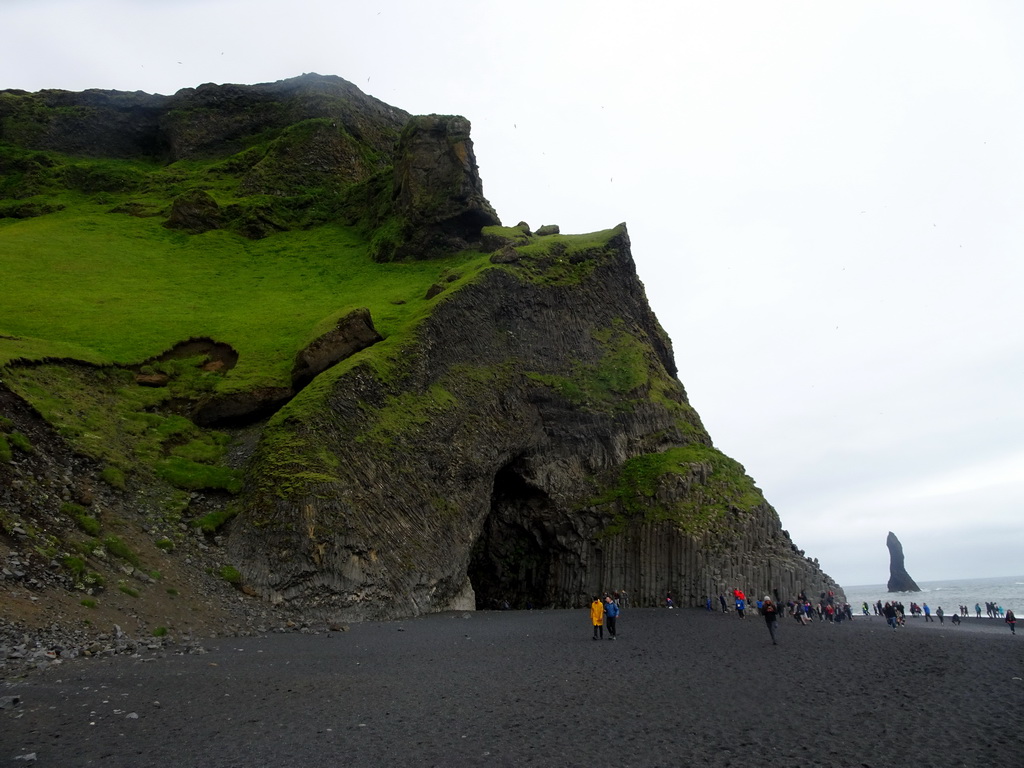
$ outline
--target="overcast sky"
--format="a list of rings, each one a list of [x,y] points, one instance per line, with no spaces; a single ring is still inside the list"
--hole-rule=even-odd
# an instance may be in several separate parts
[[[169,94],[207,82],[259,83],[315,72],[342,76],[377,98],[413,113],[456,113],[469,117],[486,194],[505,223],[560,224],[563,233],[588,232],[626,222],[651,305],[673,341],[681,379],[717,446],[743,464],[777,510],[795,542],[844,585],[884,583],[888,577],[887,531],[903,541],[908,571],[917,581],[1024,574],[1024,251],[1024,4],[1016,2],[729,2],[400,0],[1,0],[0,88],[119,89]]]

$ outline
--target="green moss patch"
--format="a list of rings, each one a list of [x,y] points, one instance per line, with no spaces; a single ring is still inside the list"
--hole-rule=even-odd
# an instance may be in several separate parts
[[[242,483],[241,473],[231,468],[205,465],[177,456],[173,456],[156,463],[156,474],[176,487],[197,490],[203,489],[224,490],[235,494],[241,489]]]
[[[157,369],[171,376],[166,387],[156,388],[139,386],[132,371],[109,367],[47,365],[11,369],[5,377],[11,388],[33,403],[48,421],[58,426],[59,433],[80,452],[106,463],[100,477],[113,487],[123,489],[126,485],[126,470],[152,473],[180,489],[218,489],[236,493],[241,487],[241,474],[223,465],[223,457],[230,439],[222,432],[200,428],[186,417],[163,408],[177,402],[200,398],[208,387],[208,373],[201,371],[202,358],[158,364]]]
[[[711,529],[721,522],[731,510],[747,512],[764,502],[763,496],[741,465],[710,446],[695,444],[658,453],[646,454],[629,460],[621,468],[612,484],[588,504],[598,506],[614,504],[618,512],[604,533],[609,534],[622,532],[632,523],[638,521],[666,521],[675,523],[688,533],[697,533]],[[656,493],[666,475],[678,475],[690,480],[690,488],[685,497],[668,507],[654,500]]]
[[[526,373],[532,380],[549,387],[578,408],[598,412],[613,412],[631,409],[637,400],[647,397],[653,382],[668,378],[659,363],[654,359],[648,345],[627,332],[621,322],[616,322],[612,327],[598,330],[593,334],[603,353],[596,364],[575,362],[569,375],[546,374],[531,372]]]
[[[102,543],[108,553],[125,561],[136,567],[141,565],[139,558],[130,547],[117,536],[111,535],[104,538]]]

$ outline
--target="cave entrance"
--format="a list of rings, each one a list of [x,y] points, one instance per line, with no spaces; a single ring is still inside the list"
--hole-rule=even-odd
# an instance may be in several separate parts
[[[475,592],[477,609],[487,609],[545,607],[551,604],[550,578],[552,567],[553,538],[545,521],[550,519],[550,501],[546,494],[527,483],[511,464],[498,471],[494,481],[490,510],[472,552],[468,574]]]

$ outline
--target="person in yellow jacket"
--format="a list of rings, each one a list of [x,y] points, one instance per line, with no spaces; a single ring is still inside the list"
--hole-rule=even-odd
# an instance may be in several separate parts
[[[593,626],[593,640],[603,639],[604,622],[605,608],[599,596],[594,596],[590,609],[591,618]]]

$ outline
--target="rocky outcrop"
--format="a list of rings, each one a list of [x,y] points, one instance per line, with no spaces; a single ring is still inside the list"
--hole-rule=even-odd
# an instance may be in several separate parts
[[[361,307],[342,317],[333,329],[317,338],[297,354],[291,375],[293,389],[297,391],[304,387],[316,376],[342,360],[382,340],[381,336],[374,327],[369,310]]]
[[[177,229],[193,234],[197,234],[221,228],[222,223],[222,213],[219,206],[212,196],[203,190],[196,189],[184,193],[175,198],[172,203],[170,216],[165,224],[168,228]]]
[[[887,536],[886,544],[890,554],[890,577],[887,584],[887,592],[919,592],[920,588],[907,572],[904,563],[904,555],[902,545],[894,533],[890,531]]]
[[[282,131],[302,121],[324,119],[339,133],[351,137],[381,158],[380,168],[388,164],[398,135],[409,115],[361,92],[355,85],[340,78],[310,74],[275,82],[255,85],[207,84],[182,90],[171,96],[99,90],[79,92],[48,90],[32,93],[19,90],[0,91],[0,141],[19,146],[88,157],[160,157],[171,160],[230,155],[244,148],[248,139],[263,132]]]
[[[575,254],[525,256],[519,263],[484,272],[476,282],[443,296],[416,335],[417,341],[385,361],[349,366],[342,375],[317,379],[317,406],[307,399],[278,413],[265,430],[251,470],[258,482],[244,498],[227,543],[249,589],[277,605],[326,618],[384,618],[507,601],[514,606],[576,606],[600,590],[626,589],[640,605],[652,605],[670,591],[685,605],[740,585],[750,593],[816,593],[838,587],[791,544],[776,515],[738,465],[716,451],[675,377],[671,348],[650,309],[634,267],[625,230],[621,228],[606,244]],[[570,259],[578,270],[569,281],[552,278]],[[546,263],[552,272],[537,280]]]
[[[268,418],[291,400],[295,393],[291,387],[256,387],[245,391],[214,395],[197,406],[192,413],[193,420],[198,424],[205,427],[220,427],[250,424],[261,419]]]
[[[281,81],[256,85],[205,84],[193,89],[183,89],[166,99],[160,121],[161,134],[172,159],[178,159],[231,154],[244,148],[246,139],[262,131],[281,131],[304,121],[326,119],[330,127],[358,141],[370,151],[366,155],[378,154],[389,160],[397,136],[409,117],[407,113],[365,94],[353,84],[341,78],[311,73]]]
[[[411,118],[404,128],[399,144],[393,178],[393,196],[396,214],[404,221],[403,238],[393,253],[394,257],[429,258],[433,255],[458,251],[480,243],[482,227],[501,223],[490,204],[484,197],[470,134],[470,122],[463,117],[431,115]]]

